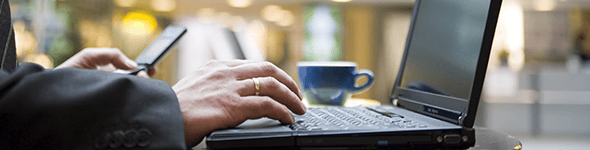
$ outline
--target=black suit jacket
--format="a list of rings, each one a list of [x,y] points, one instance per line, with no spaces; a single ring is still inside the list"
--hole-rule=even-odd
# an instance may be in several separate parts
[[[36,64],[24,64],[11,74],[0,70],[0,149],[142,149],[186,149],[184,141],[183,120],[175,93],[166,82],[93,70],[73,69],[75,68],[47,70]]]

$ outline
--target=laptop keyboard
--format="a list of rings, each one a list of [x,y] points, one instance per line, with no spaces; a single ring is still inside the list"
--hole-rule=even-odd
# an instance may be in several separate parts
[[[304,130],[332,130],[355,129],[371,129],[396,128],[424,128],[428,126],[424,125],[400,115],[389,112],[377,110],[365,107],[311,107],[307,109],[307,113],[303,115],[295,115],[295,123],[288,126],[292,129],[297,131]]]

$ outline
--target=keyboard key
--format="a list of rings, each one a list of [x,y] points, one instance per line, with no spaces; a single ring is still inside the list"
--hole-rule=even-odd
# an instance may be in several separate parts
[[[299,131],[326,130],[328,129],[332,130],[341,129],[361,129],[365,128],[369,129],[380,128],[390,128],[394,126],[396,127],[405,128],[425,127],[412,120],[405,118],[401,115],[389,112],[387,115],[370,110],[365,107],[324,107],[320,108],[309,108],[307,113],[303,115],[295,115],[296,119],[295,124],[289,126],[292,130]]]
[[[396,118],[392,118],[391,121],[391,123],[400,122],[404,119],[397,117]]]
[[[322,128],[320,127],[309,127],[311,128],[307,128],[307,130],[322,130]]]

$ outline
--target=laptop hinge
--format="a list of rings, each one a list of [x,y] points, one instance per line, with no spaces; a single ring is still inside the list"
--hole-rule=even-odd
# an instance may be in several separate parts
[[[398,101],[400,101],[396,98],[398,97],[393,97],[391,101],[391,104],[394,106],[398,106]]]
[[[467,112],[466,108],[465,110],[463,110],[457,120],[459,125],[462,126],[465,124],[463,122],[467,114],[468,113],[464,113]]]

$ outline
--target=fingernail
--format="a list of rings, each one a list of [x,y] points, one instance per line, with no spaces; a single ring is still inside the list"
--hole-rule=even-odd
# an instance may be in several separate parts
[[[305,110],[306,110],[307,106],[304,104],[302,104]]]
[[[305,114],[306,112],[306,107],[303,103],[302,106],[302,107],[304,111]]]
[[[291,113],[290,112],[292,123],[295,123],[295,116]]]
[[[298,88],[299,92],[300,100],[303,100],[303,92],[299,89]]]

